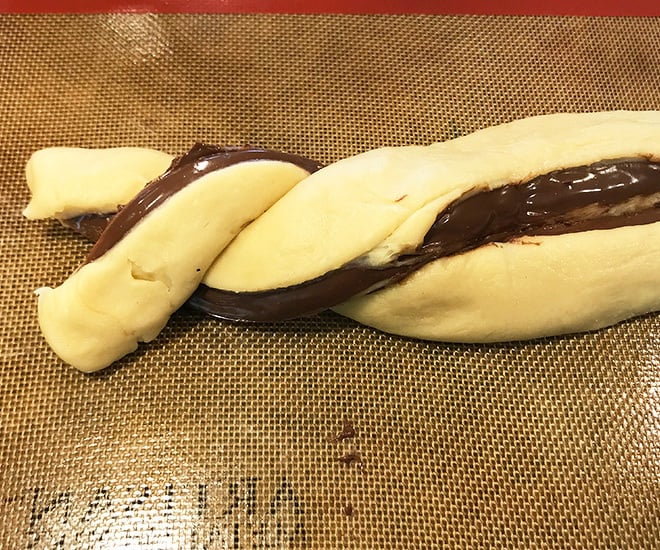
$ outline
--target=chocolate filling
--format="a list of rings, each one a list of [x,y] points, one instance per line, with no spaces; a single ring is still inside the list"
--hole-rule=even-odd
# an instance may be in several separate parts
[[[310,281],[284,288],[255,292],[235,292],[200,286],[189,301],[192,306],[213,316],[225,319],[264,322],[278,321],[317,313],[359,294],[372,291],[401,280],[422,266],[439,258],[465,252],[489,243],[513,241],[525,236],[553,235],[660,222],[660,164],[642,159],[617,159],[548,173],[522,183],[515,183],[491,190],[485,189],[467,194],[452,203],[439,214],[418,249],[382,266],[369,266],[363,258],[358,258],[339,268]],[[206,173],[242,161],[268,158],[296,163],[311,173],[320,167],[312,161],[276,152],[251,149],[222,149],[199,145],[175,162],[165,174],[149,185],[111,221],[86,260],[91,261],[109,249],[146,213],[189,183]],[[80,231],[90,221],[78,218],[72,224]]]
[[[509,185],[493,190],[484,190],[461,197],[441,212],[426,235],[421,248],[382,266],[369,266],[359,259],[313,280],[289,287],[257,292],[234,292],[214,289],[201,285],[189,301],[195,307],[213,316],[227,319],[265,322],[278,321],[316,313],[338,304],[358,294],[378,289],[402,279],[420,267],[439,258],[468,251],[488,243],[507,242],[526,236],[552,235],[651,223],[660,221],[660,164],[638,159],[622,159],[555,171],[535,178],[526,183]]]
[[[77,232],[92,242],[96,242],[112,220],[116,213],[94,213],[90,214],[85,214],[77,217],[66,219],[61,219],[60,222],[65,226]]]

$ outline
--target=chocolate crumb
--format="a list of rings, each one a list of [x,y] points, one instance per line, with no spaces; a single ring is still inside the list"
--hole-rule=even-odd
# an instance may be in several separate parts
[[[338,434],[336,436],[332,437],[330,441],[336,443],[341,442],[345,440],[353,438],[356,434],[355,430],[353,426],[350,422],[346,422],[343,427],[342,431]]]
[[[523,245],[529,245],[540,246],[541,242],[522,239],[515,239],[511,242]]]
[[[362,465],[362,457],[357,451],[352,451],[340,457],[337,460],[349,466],[356,464],[360,466]]]

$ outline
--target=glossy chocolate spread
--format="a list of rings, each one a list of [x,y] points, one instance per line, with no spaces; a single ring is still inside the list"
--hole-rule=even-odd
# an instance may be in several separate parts
[[[644,224],[660,221],[660,163],[637,158],[604,161],[589,165],[554,171],[521,183],[514,183],[495,189],[477,189],[456,200],[439,214],[418,249],[382,266],[368,265],[363,258],[357,258],[342,267],[310,281],[284,288],[255,292],[236,292],[220,290],[201,285],[189,301],[192,306],[218,318],[263,322],[279,321],[320,312],[361,293],[372,291],[400,280],[422,266],[439,258],[468,251],[488,243],[513,241],[525,236],[552,235]],[[293,162],[312,173],[320,166],[312,161],[281,153],[252,149],[222,149],[199,145],[175,162],[165,174],[150,184],[110,222],[88,256],[87,262],[97,258],[111,247],[144,215],[189,183],[204,174],[244,160],[269,159]],[[80,232],[87,221],[78,218],[70,223]]]
[[[96,242],[107,227],[116,213],[94,213],[81,215],[73,218],[59,220],[63,225],[77,232],[92,242]]]

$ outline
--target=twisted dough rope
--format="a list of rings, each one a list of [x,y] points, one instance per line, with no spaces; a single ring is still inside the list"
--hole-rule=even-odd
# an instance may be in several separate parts
[[[153,211],[109,251],[78,270],[60,288],[39,290],[39,317],[43,333],[60,357],[85,372],[100,369],[157,335],[172,312],[189,297],[203,278],[205,285],[234,292],[259,292],[305,284],[351,263],[378,268],[418,249],[439,214],[462,195],[524,182],[552,171],[595,163],[607,159],[660,157],[660,112],[609,112],[537,116],[482,130],[461,138],[424,147],[385,148],[344,159],[311,174],[287,163],[247,162],[209,173]],[[436,340],[485,342],[531,338],[598,328],[660,308],[660,222],[603,230],[529,237],[484,246],[432,261],[395,284],[341,303],[333,309],[358,321],[391,333]],[[74,205],[78,192],[75,185],[65,207],[34,209],[32,204],[43,203],[49,175],[39,175],[39,155],[50,153],[38,152],[27,166],[33,198],[25,213],[30,217],[63,217],[99,209]],[[160,237],[167,227],[169,235],[166,254]],[[271,180],[278,181],[277,191],[265,196]],[[166,159],[160,153],[149,152],[150,158]],[[126,199],[112,198],[115,207]],[[87,188],[88,179],[82,176],[80,184]],[[162,167],[156,161],[152,176]],[[231,188],[231,201],[223,196]]]
[[[105,251],[99,251],[100,240],[90,253],[88,260],[57,288],[42,288],[37,291],[39,322],[45,338],[56,353],[66,362],[85,372],[99,370],[136,349],[138,343],[153,340],[164,326],[172,313],[181,306],[198,286],[212,262],[243,227],[261,214],[293,186],[309,174],[305,168],[292,162],[283,162],[278,152],[256,160],[249,152],[221,151],[213,156],[195,156],[192,163],[175,163],[160,177],[137,194],[111,222],[102,237],[118,226],[125,234]],[[33,157],[28,166],[29,180],[39,168],[40,157]],[[146,215],[136,220],[131,206],[138,206]],[[131,155],[141,155],[139,151],[132,150]],[[81,180],[85,188],[89,182]]]

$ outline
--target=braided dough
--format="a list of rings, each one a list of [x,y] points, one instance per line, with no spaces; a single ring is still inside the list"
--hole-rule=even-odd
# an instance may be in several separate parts
[[[186,266],[203,264],[204,283],[210,287],[238,293],[262,292],[305,284],[349,264],[379,268],[417,250],[440,213],[460,197],[523,182],[550,172],[611,159],[660,159],[660,111],[618,112],[544,115],[492,127],[461,138],[424,147],[383,148],[338,161],[310,175],[298,172],[281,196],[256,206],[252,203],[261,193],[259,184],[253,184],[241,199],[234,198],[230,210],[246,213],[231,230],[217,228],[202,239],[194,254],[182,254],[172,261]],[[433,340],[479,342],[525,339],[600,328],[630,317],[660,309],[660,222],[554,235],[526,236],[489,244],[434,260],[385,288],[353,297],[332,309],[363,323],[391,333]],[[135,341],[102,360],[86,360],[107,337],[103,327],[74,357],[58,352],[65,360],[84,370],[94,370],[134,348]],[[66,292],[52,308],[45,305],[53,292],[40,292],[41,327],[61,324],[56,315],[71,302]],[[186,206],[176,219],[188,216],[171,231],[176,243],[187,243],[191,234],[177,235],[197,213]],[[180,291],[175,281],[178,299],[167,306],[168,314],[192,292],[202,276],[187,279]],[[167,319],[162,317],[136,339],[152,339]],[[71,340],[76,327],[49,342],[67,341],[66,347],[75,347]],[[204,201],[217,201],[212,182]],[[90,285],[85,300],[95,300],[95,283]],[[146,250],[140,265],[149,263],[153,250]],[[136,229],[124,238],[142,242]],[[109,301],[123,301],[123,291],[118,290]],[[156,210],[165,228],[167,213]],[[79,270],[94,271],[97,260]],[[245,219],[255,219],[251,224],[239,231]],[[219,223],[209,211],[207,223]],[[226,239],[212,236],[225,230]],[[125,254],[111,249],[106,255]],[[249,179],[254,175],[246,172],[240,178]]]

